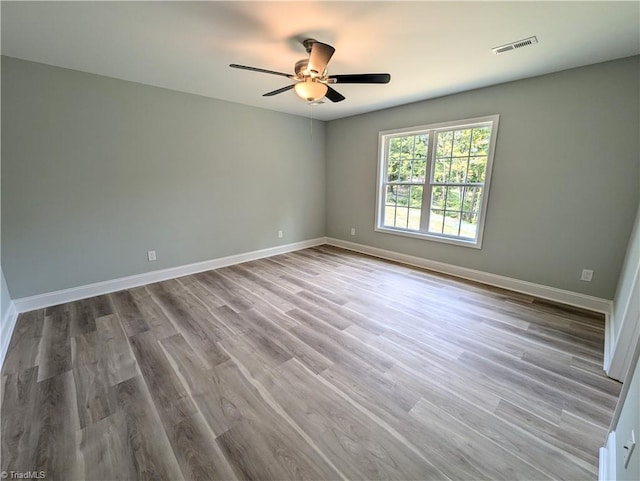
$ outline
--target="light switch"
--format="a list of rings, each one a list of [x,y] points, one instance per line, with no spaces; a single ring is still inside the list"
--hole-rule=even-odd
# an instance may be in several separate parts
[[[635,433],[633,429],[631,432],[631,436],[624,445],[623,448],[624,453],[623,457],[624,463],[624,468],[627,469],[629,462],[635,447],[636,442],[635,437]]]

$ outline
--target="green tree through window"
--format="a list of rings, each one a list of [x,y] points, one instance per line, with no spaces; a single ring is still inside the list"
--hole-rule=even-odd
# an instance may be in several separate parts
[[[472,245],[479,246],[488,188],[488,173],[490,173],[497,128],[498,116],[483,118],[391,132],[381,132],[380,137],[380,189],[378,193],[378,230],[400,233],[410,233]]]

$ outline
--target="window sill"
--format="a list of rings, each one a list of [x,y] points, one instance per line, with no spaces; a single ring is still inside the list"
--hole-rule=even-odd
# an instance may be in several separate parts
[[[471,239],[467,240],[453,237],[435,235],[426,233],[394,228],[377,226],[374,230],[382,233],[414,238],[423,240],[432,241],[470,248],[481,249],[481,239],[475,240]]]

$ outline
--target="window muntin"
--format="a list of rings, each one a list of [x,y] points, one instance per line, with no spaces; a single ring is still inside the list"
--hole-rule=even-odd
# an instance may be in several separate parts
[[[412,230],[419,230],[420,224],[420,211],[422,207],[425,180],[427,176],[427,165],[428,135],[418,134],[419,135],[390,137],[388,144],[387,159],[385,172],[386,176],[384,219],[384,225]]]
[[[498,115],[487,117],[380,133],[380,162],[376,230],[423,237],[470,246],[480,247],[498,119]]]

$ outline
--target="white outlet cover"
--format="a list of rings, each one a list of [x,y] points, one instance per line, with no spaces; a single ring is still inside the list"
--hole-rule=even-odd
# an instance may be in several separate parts
[[[585,269],[583,269],[582,272],[581,277],[581,281],[591,282],[593,277],[593,270]]]
[[[155,250],[151,250],[149,251],[148,252],[148,260],[149,262],[156,261],[156,252]]]

